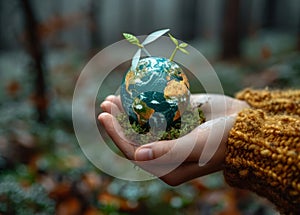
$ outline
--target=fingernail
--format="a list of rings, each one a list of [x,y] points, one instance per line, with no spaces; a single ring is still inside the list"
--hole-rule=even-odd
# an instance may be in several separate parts
[[[102,121],[103,116],[101,112],[98,116],[98,120],[101,121]]]
[[[100,107],[103,111],[104,103],[103,101],[100,105]]]
[[[107,115],[110,115],[108,113],[104,112],[98,115],[98,119],[103,125],[103,121],[104,122]]]
[[[153,155],[152,150],[151,148],[140,148],[142,149],[138,149],[135,155],[135,159],[138,161],[142,161],[149,160],[153,159]]]

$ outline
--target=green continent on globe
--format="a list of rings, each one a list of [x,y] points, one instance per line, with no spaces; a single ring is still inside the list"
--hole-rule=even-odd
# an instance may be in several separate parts
[[[181,68],[176,63],[165,58],[153,57],[148,57],[140,60],[135,71],[131,69],[125,74],[121,88],[121,99],[123,107],[128,116],[131,123],[135,122],[147,129],[152,128],[166,130],[175,123],[180,122],[180,118],[189,103],[190,92],[189,89],[189,81]]]

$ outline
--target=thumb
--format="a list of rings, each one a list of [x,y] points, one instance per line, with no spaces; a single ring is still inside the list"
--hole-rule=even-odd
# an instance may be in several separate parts
[[[175,140],[161,141],[151,143],[143,145],[136,149],[134,157],[136,161],[145,161],[154,160],[160,163],[166,164],[177,163],[187,161],[194,161],[198,159],[203,147],[202,148],[202,143],[203,143],[207,135],[202,134],[205,132],[199,132],[199,129],[196,133],[196,131]]]
[[[143,161],[152,160],[158,158],[167,153],[170,151],[174,144],[173,141],[158,141],[160,142],[149,143],[151,144],[146,144],[136,149],[135,154],[135,160],[139,161]]]
[[[213,160],[218,161],[223,159],[224,150],[225,150],[224,146],[228,136],[229,131],[233,124],[235,116],[231,116],[229,117],[224,117],[212,120],[205,123],[199,126],[190,133],[176,140],[162,141],[155,142],[144,145],[137,148],[134,154],[135,161],[142,161],[155,160],[161,163],[166,164],[182,162],[186,161],[193,162],[197,162],[206,163],[213,158]]]

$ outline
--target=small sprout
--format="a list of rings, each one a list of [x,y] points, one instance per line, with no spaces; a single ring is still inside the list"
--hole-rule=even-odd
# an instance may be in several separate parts
[[[177,42],[179,41],[170,34],[168,34],[170,38],[176,46],[177,47],[179,43]]]
[[[177,51],[179,50],[184,53],[187,54],[189,54],[189,52],[183,48],[185,48],[189,45],[187,43],[183,43],[179,44],[178,40],[175,38],[170,34],[168,34],[170,38],[175,45],[176,46],[169,59],[170,61],[174,61],[173,60]]]
[[[124,38],[129,42],[134,45],[137,45],[139,48],[137,52],[135,54],[132,60],[132,64],[131,66],[133,70],[135,70],[139,61],[141,54],[142,49],[148,56],[151,56],[149,52],[146,50],[144,46],[151,43],[156,40],[164,34],[170,30],[168,29],[163,29],[154,32],[147,36],[145,40],[141,43],[137,37],[131,34],[127,33],[123,33]]]
[[[129,42],[134,45],[136,45],[140,48],[144,48],[143,47],[142,43],[141,45],[140,42],[137,37],[131,34],[127,33],[123,33],[124,38]]]

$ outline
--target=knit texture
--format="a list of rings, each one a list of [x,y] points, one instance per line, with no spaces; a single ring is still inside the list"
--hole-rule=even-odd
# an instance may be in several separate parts
[[[230,132],[227,144],[224,173],[225,179],[229,185],[254,191],[258,194],[267,198],[276,205],[279,211],[284,214],[300,214],[300,91],[281,91],[255,90],[247,89],[237,95],[237,98],[244,100],[251,106],[251,109],[246,109],[240,112],[234,126]]]
[[[258,90],[246,89],[243,91],[239,92],[236,96],[237,99],[244,100],[254,109],[261,109],[269,113],[274,114],[279,114],[296,115],[300,116],[300,90],[282,90],[284,91],[276,90],[272,91],[268,90]]]

